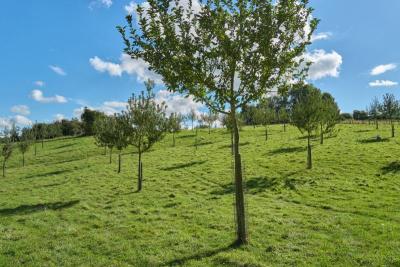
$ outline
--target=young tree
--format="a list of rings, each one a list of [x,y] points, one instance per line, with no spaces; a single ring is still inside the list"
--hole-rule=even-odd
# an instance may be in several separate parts
[[[396,99],[394,95],[388,93],[383,96],[383,102],[381,106],[381,111],[385,117],[385,118],[389,120],[391,125],[391,129],[392,137],[396,137],[395,136],[394,119],[397,114],[398,116],[399,110],[399,101],[397,100]]]
[[[25,127],[22,131],[22,132],[19,143],[18,142],[18,147],[22,155],[22,165],[24,168],[25,164],[25,154],[29,149],[32,142],[34,138],[34,135],[32,129],[26,128]]]
[[[121,114],[117,114],[110,118],[114,121],[114,122],[112,126],[111,126],[114,133],[113,133],[112,137],[112,141],[117,149],[118,151],[118,173],[122,172],[121,171],[121,154],[122,150],[128,146],[129,142],[130,126],[129,121],[127,117]]]
[[[183,6],[181,1],[148,0],[145,5],[140,5],[137,9],[138,21],[134,23],[131,15],[127,16],[127,27],[118,27],[126,46],[125,52],[133,58],[140,58],[149,64],[150,69],[162,76],[163,81],[169,90],[193,96],[195,100],[204,102],[212,111],[231,115],[233,123],[235,166],[235,188],[237,231],[237,243],[242,244],[247,242],[247,236],[241,160],[239,149],[240,141],[236,115],[238,110],[263,96],[272,88],[287,89],[289,81],[296,81],[304,77],[307,64],[303,64],[305,48],[310,42],[312,34],[319,21],[311,18],[312,9],[308,7],[308,0],[294,0],[278,1],[268,0],[258,1],[250,0],[232,1],[210,0],[194,6],[194,1],[184,1],[187,5]]]
[[[321,111],[320,132],[320,144],[323,144],[324,140],[324,134],[331,133],[333,132],[335,126],[338,122],[340,118],[340,111],[338,106],[333,97],[333,96],[328,93],[323,93],[321,99]]]
[[[147,151],[157,142],[163,139],[168,128],[168,120],[165,114],[166,107],[165,103],[157,104],[155,100],[153,91],[154,85],[154,81],[144,82],[147,90],[146,94],[143,92],[138,96],[133,95],[128,101],[128,108],[127,112],[124,112],[129,125],[129,143],[136,147],[138,150],[138,191],[141,191],[142,187],[143,176],[142,153]]]
[[[306,133],[308,142],[307,145],[307,168],[310,169],[312,168],[312,157],[311,144],[310,140],[313,133],[317,131],[320,124],[321,118],[321,111],[322,99],[320,90],[311,85],[305,85],[297,89],[295,89],[290,92],[291,100],[291,111],[292,121],[295,126],[299,129],[301,133]]]
[[[109,156],[109,162],[111,165],[112,161],[112,153],[114,146],[115,148],[114,135],[116,126],[115,124],[116,122],[114,118],[110,116],[99,116],[95,121],[93,125],[94,132],[94,136],[96,144],[101,147],[109,148],[110,153]]]
[[[83,112],[81,116],[81,120],[83,125],[83,131],[86,136],[90,136],[94,134],[94,123],[97,117],[104,115],[104,114],[98,111],[92,110],[86,107],[85,107]]]
[[[381,105],[377,97],[374,97],[374,98],[370,104],[367,110],[369,115],[375,122],[376,129],[378,130],[379,126],[378,123],[379,114],[380,116]]]
[[[214,123],[218,118],[218,115],[210,110],[208,114],[206,113],[201,114],[201,120],[208,124],[208,132],[210,135],[211,131],[211,128]]]
[[[10,134],[8,130],[4,130],[3,135],[3,142],[1,149],[1,156],[3,160],[2,169],[3,173],[3,177],[5,177],[6,173],[5,174],[6,167],[6,163],[11,156],[13,151],[13,145],[10,139]]]
[[[184,119],[184,117],[180,114],[175,113],[171,113],[168,122],[168,128],[171,133],[172,133],[173,139],[173,145],[171,146],[175,147],[175,134],[181,131],[181,125]]]
[[[268,100],[264,100],[260,102],[260,103],[255,114],[255,119],[257,123],[263,125],[265,128],[265,139],[267,142],[268,138],[268,126],[273,120],[275,116],[275,112],[268,104]]]
[[[192,132],[194,129],[194,123],[197,119],[198,117],[196,111],[197,110],[191,109],[188,115],[187,114],[187,118],[191,121]]]

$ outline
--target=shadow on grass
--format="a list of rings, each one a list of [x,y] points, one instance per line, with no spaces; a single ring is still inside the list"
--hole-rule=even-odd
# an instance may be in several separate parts
[[[191,166],[204,164],[207,161],[192,161],[192,162],[181,164],[176,164],[170,167],[162,168],[160,169],[166,171],[171,171],[183,168],[191,167]]]
[[[235,243],[233,243],[229,245],[228,246],[202,252],[189,256],[180,258],[170,261],[164,264],[167,266],[185,265],[188,261],[195,260],[201,260],[207,258],[212,257],[222,252],[225,252],[233,250],[240,247]]]
[[[203,146],[213,144],[213,142],[208,141],[206,142],[199,142],[197,145],[197,146]],[[196,144],[192,144],[192,145],[189,146],[191,147],[195,147],[196,146]]]
[[[62,145],[52,148],[55,149],[60,149],[73,146],[77,144],[75,143],[69,143]]]
[[[193,134],[190,134],[192,135],[180,135],[175,138],[177,138],[181,139],[188,138],[193,138],[197,135]]]
[[[73,200],[75,201],[62,202],[46,203],[42,204],[26,205],[22,205],[15,208],[5,209],[1,209],[0,212],[0,216],[24,215],[42,211],[47,210],[59,210],[72,207],[80,202],[80,200]]]
[[[224,145],[218,148],[222,149],[231,148],[231,144],[227,145]],[[247,141],[248,142],[239,143],[239,147],[248,145],[251,143]]]
[[[56,171],[48,172],[39,174],[35,174],[28,176],[24,177],[25,179],[38,178],[50,176],[63,174],[69,172],[71,172],[71,170],[58,170]]]
[[[394,161],[383,167],[381,169],[383,173],[383,174],[394,173],[399,173],[400,171],[400,162],[398,161]]]
[[[247,181],[246,180],[245,186],[244,186],[248,194],[255,194],[260,193],[266,190],[267,189],[271,189],[275,188],[278,184],[278,182],[277,178],[258,177],[254,177]],[[212,191],[211,194],[218,195],[231,194],[235,192],[235,188],[234,188],[233,184],[229,183],[231,184],[221,185],[222,189]]]
[[[353,131],[356,133],[360,133],[369,132],[373,131],[370,129],[367,129],[363,130],[359,130]]]
[[[365,139],[359,140],[358,141],[358,142],[364,144],[374,143],[387,142],[391,140],[388,138],[380,138],[374,137],[372,138]]]
[[[286,153],[291,153],[307,151],[305,147],[289,147],[287,148],[282,148],[276,149],[272,151],[268,154],[273,155],[274,155]]]

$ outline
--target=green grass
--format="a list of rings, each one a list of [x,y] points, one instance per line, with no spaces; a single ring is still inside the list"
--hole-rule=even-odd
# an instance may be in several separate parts
[[[144,187],[142,192],[136,193],[137,156],[132,149],[124,151],[122,173],[117,175],[117,155],[113,157],[113,164],[108,164],[108,156],[102,155],[103,149],[95,147],[93,138],[76,138],[46,142],[43,150],[38,144],[38,156],[34,157],[32,148],[26,158],[27,166],[22,169],[20,155],[15,153],[8,165],[7,178],[0,178],[0,266],[14,266],[24,264],[28,266],[150,266],[176,265],[199,266],[400,266],[400,153],[398,136],[374,143],[370,139],[378,133],[383,137],[390,137],[390,128],[386,125],[376,132],[373,125],[340,125],[338,137],[326,138],[322,147],[315,139],[313,149],[314,169],[306,170],[306,142],[295,128],[290,126],[285,134],[280,126],[272,126],[270,139],[265,143],[262,128],[244,128],[241,134],[241,150],[245,168],[246,196],[250,244],[239,248],[232,247],[235,236],[230,140],[230,135],[224,130],[214,130],[210,136],[206,130],[200,132],[202,143],[195,152],[193,133],[185,130],[178,135],[175,147],[171,147],[172,136],[168,136],[144,156]]]

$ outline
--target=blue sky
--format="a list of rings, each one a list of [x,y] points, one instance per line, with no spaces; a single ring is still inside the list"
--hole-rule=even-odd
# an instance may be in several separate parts
[[[115,26],[124,24],[124,19],[131,0],[23,0],[7,0],[1,2],[0,15],[0,94],[0,124],[15,116],[22,124],[31,121],[50,121],[62,117],[70,118],[78,114],[83,105],[109,112],[117,111],[133,92],[137,92],[143,89],[142,80],[148,76],[156,78],[144,68],[141,62],[133,62],[122,56],[123,44]],[[310,73],[310,81],[323,90],[332,93],[343,112],[350,112],[354,109],[364,109],[374,96],[380,96],[388,92],[393,93],[399,98],[400,71],[398,65],[400,61],[399,49],[400,39],[399,17],[400,1],[396,0],[377,1],[373,0],[312,0],[310,5],[315,8],[314,16],[322,20],[315,35],[315,42],[309,49],[307,56],[316,62]],[[200,108],[202,106],[190,100],[161,91],[157,96],[168,101],[174,110],[181,111],[189,107]],[[377,67],[372,76],[372,70]]]

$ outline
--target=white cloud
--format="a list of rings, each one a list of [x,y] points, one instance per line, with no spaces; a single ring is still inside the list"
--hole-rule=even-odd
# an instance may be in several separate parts
[[[398,84],[398,82],[396,82],[388,80],[375,80],[377,81],[370,82],[369,85],[371,87],[390,87],[397,86]]]
[[[128,14],[134,14],[132,13],[136,12],[137,6],[138,6],[135,2],[131,1],[127,6],[126,4],[124,8],[125,10]]]
[[[11,127],[11,123],[10,119],[0,117],[0,130],[5,128],[9,128]]]
[[[45,83],[44,81],[37,80],[39,81],[35,81],[34,84],[37,86],[42,87],[46,84]]]
[[[333,35],[332,34],[331,32],[320,32],[322,33],[314,34],[313,34],[311,38],[311,42],[317,41],[320,40],[324,40],[331,39],[329,38]]]
[[[55,121],[61,121],[66,117],[62,114],[56,114],[52,117],[54,117]]]
[[[179,113],[183,115],[187,115],[192,109],[196,111],[198,115],[202,112],[199,110],[205,108],[203,104],[199,102],[195,102],[192,96],[186,97],[182,95],[176,93],[172,93],[166,90],[161,90],[156,94],[155,99],[157,103],[160,103],[165,102],[167,106],[167,112],[168,114],[175,113]]]
[[[91,9],[91,10],[95,8],[96,7],[103,7],[110,8],[112,6],[113,2],[113,0],[94,0],[92,1],[91,1],[89,5],[89,9]]]
[[[46,97],[44,96],[42,91],[36,89],[31,92],[31,96],[34,100],[39,102],[42,103],[66,103],[68,102],[66,98],[64,96],[56,95],[52,97]]]
[[[16,113],[21,115],[25,115],[25,116],[30,114],[30,110],[28,106],[24,105],[16,105],[11,108],[11,112]]]
[[[124,72],[130,75],[135,75],[140,83],[146,81],[149,79],[153,80],[156,84],[162,84],[162,80],[161,76],[153,72],[148,69],[149,65],[141,59],[132,59],[128,54],[122,54],[120,58],[120,63],[107,62],[96,56],[94,58],[90,58],[89,61],[93,68],[98,71],[104,73],[102,72],[106,72],[112,76],[121,76]]]
[[[111,101],[107,101],[103,103],[103,105],[108,107],[115,108],[126,108],[127,104],[127,102]]]
[[[66,76],[67,75],[66,73],[61,67],[53,65],[49,65],[49,68],[55,72],[56,73],[62,76]]]
[[[391,70],[394,70],[397,66],[398,65],[392,63],[390,64],[379,65],[375,67],[371,70],[370,74],[374,76],[379,75]]]
[[[340,67],[343,61],[341,55],[334,51],[328,53],[324,50],[315,50],[311,53],[305,53],[305,59],[312,63],[309,69],[309,78],[312,80],[317,80],[326,77],[338,77],[340,72]]]
[[[14,115],[14,120],[17,125],[24,126],[28,126],[32,125],[32,121],[26,117],[21,115],[16,115],[15,117]]]

